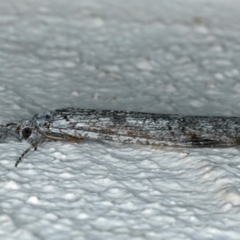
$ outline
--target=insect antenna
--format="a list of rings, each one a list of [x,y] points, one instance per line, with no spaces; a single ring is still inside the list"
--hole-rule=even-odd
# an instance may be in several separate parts
[[[36,152],[37,148],[37,146],[43,142],[45,138],[45,134],[44,136],[41,132],[41,137],[36,141],[28,148],[24,151],[16,162],[15,165],[16,168],[22,160],[25,155],[33,148]]]
[[[15,165],[16,168],[20,162],[21,162],[23,158],[31,149],[32,148],[34,147],[32,146],[29,147],[29,148],[24,151],[16,162]]]

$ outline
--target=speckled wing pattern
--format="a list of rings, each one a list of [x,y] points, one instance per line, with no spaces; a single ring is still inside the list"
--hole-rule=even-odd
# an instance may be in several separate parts
[[[51,119],[45,119],[44,124],[46,129],[45,132],[47,138],[58,138],[64,140],[90,139],[95,140],[104,140],[125,143],[135,143],[147,145],[162,146],[191,147],[224,147],[238,145],[240,142],[240,118],[236,117],[220,117],[198,116],[188,116],[148,113],[124,111],[78,109],[76,108],[69,108],[65,109],[59,109],[48,113],[38,117],[43,118],[46,116]]]
[[[39,145],[46,140],[63,141],[71,141],[75,142],[85,140],[83,139],[110,141],[116,142],[148,145],[157,146],[186,147],[227,147],[240,145],[240,117],[234,117],[193,116],[188,116],[148,113],[126,111],[106,110],[99,110],[73,108],[59,109],[53,111],[47,111],[41,114],[37,114],[30,120],[23,120],[16,123],[10,123],[0,126],[0,141],[5,141],[7,137],[13,137],[19,140],[24,139],[28,141],[31,145],[20,157],[15,164],[16,168],[20,162],[30,149],[34,148],[36,150]]]

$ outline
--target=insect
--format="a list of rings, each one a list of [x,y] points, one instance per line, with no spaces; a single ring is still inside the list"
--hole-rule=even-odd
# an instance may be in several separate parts
[[[58,109],[54,111],[46,111],[41,114],[36,114],[32,119],[19,121],[18,123],[9,123],[5,125],[0,125],[0,141],[5,141],[9,137],[13,137],[20,141],[23,139],[27,140],[31,146],[25,150],[16,162],[15,166],[16,168],[23,158],[32,148],[36,150],[39,145],[46,140],[61,141],[70,141],[77,142],[86,139],[111,141],[125,143],[132,143],[157,146],[188,147],[227,147],[240,145],[240,117],[191,116],[147,113],[127,111],[105,110],[97,110],[73,108],[67,108],[65,109]]]

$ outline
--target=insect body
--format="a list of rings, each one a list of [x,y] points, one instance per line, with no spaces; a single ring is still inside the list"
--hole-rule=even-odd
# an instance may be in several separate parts
[[[226,147],[240,145],[240,117],[220,117],[198,116],[188,116],[148,113],[107,110],[95,110],[72,108],[58,109],[54,111],[47,111],[41,114],[37,114],[30,120],[23,120],[17,123],[11,123],[1,126],[0,133],[2,142],[9,136],[13,136],[20,140],[25,139],[32,145],[21,156],[15,164],[16,168],[27,152],[32,148],[36,149],[43,141],[48,140],[72,141],[77,142],[85,139],[96,140],[102,140],[126,143],[133,143],[157,146],[190,147]]]

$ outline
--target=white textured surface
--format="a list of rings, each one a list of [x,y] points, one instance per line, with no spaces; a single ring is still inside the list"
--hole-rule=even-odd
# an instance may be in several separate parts
[[[170,113],[213,115],[233,115],[240,116],[240,85],[239,80],[240,44],[239,40],[240,28],[239,1],[205,1],[109,0],[70,1],[65,0],[39,1],[15,0],[5,1],[1,0],[0,5],[0,93],[1,107],[0,122],[4,123],[30,117],[34,114],[44,110],[70,106],[74,107],[115,109]],[[197,149],[189,150],[165,148],[157,149],[148,147],[92,142],[84,142],[80,144],[55,142],[46,143],[37,151],[27,156],[18,168],[14,168],[15,159],[29,146],[25,143],[10,142],[0,145],[0,238],[7,239],[169,239],[238,239],[240,232],[240,194],[239,187],[240,158],[238,149]]]

